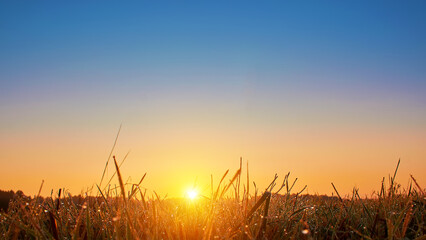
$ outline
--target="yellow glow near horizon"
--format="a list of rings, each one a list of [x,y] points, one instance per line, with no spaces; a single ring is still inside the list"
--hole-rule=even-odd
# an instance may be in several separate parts
[[[199,194],[197,190],[195,189],[188,189],[186,192],[186,197],[191,200],[196,200],[194,199],[198,198]]]

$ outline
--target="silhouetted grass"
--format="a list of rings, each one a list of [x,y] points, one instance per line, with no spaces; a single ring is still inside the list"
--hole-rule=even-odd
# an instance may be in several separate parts
[[[334,184],[331,185],[335,190],[337,197],[332,197],[302,194],[304,188],[298,192],[293,192],[296,180],[290,182],[290,173],[285,176],[280,186],[276,187],[277,175],[264,191],[259,191],[254,184],[254,194],[249,194],[250,182],[247,170],[246,184],[242,179],[242,160],[239,168],[232,177],[227,178],[229,171],[224,174],[217,186],[212,183],[210,196],[205,196],[195,201],[189,201],[185,199],[164,199],[157,195],[149,196],[140,187],[145,176],[136,184],[124,184],[119,165],[113,156],[119,186],[115,187],[109,184],[105,187],[97,186],[97,196],[74,197],[60,189],[57,196],[28,198],[24,196],[18,197],[11,202],[7,213],[2,212],[0,216],[0,239],[7,239],[417,239],[425,239],[425,193],[415,179],[411,177],[414,184],[403,190],[395,181],[398,165],[387,186],[383,179],[381,188],[375,198],[362,199],[355,188],[350,198],[342,198]]]

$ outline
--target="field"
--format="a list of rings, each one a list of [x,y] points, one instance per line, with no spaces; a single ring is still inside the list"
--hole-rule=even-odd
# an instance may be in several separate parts
[[[425,209],[426,197],[424,191],[417,183],[414,177],[411,177],[411,184],[408,189],[403,189],[394,181],[398,170],[387,180],[383,179],[382,186],[373,198],[367,199],[360,197],[356,188],[351,196],[342,197],[335,187],[335,196],[316,196],[303,194],[303,188],[296,192],[293,187],[296,180],[291,180],[288,173],[279,184],[276,176],[267,189],[260,191],[250,181],[249,174],[242,174],[241,166],[233,175],[227,171],[221,179],[220,183],[211,186],[211,196],[201,196],[195,199],[164,199],[156,194],[150,196],[142,189],[143,178],[136,184],[123,183],[119,167],[114,159],[116,174],[111,177],[118,180],[117,188],[107,183],[104,187],[96,186],[97,196],[73,196],[60,190],[51,197],[43,198],[39,196],[32,197],[18,196],[10,203],[8,212],[0,212],[0,238],[5,239],[426,239]]]

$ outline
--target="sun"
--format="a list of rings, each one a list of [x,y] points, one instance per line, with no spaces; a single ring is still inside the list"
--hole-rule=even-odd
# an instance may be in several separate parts
[[[195,200],[198,196],[199,194],[197,190],[195,189],[188,189],[186,192],[186,197],[191,200]]]

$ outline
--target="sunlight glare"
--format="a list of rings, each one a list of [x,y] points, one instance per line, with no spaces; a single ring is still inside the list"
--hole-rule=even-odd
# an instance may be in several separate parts
[[[188,189],[190,190],[187,190],[186,194],[189,199],[192,200],[196,199],[198,197],[198,193],[197,190],[193,189]]]

